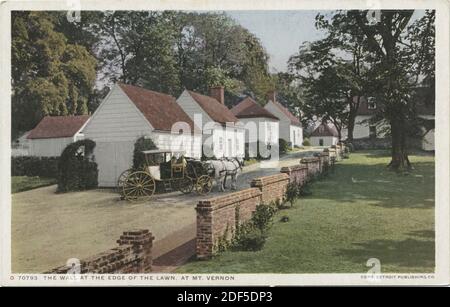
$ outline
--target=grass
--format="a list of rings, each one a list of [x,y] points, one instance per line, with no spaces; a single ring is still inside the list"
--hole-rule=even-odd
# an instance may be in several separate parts
[[[56,179],[52,178],[46,178],[35,176],[37,177],[19,176],[13,176],[11,180],[11,187],[12,193],[16,193],[29,190],[35,189],[37,188],[52,185],[57,183]]]
[[[335,172],[324,179],[314,182],[311,186],[312,195],[298,200],[293,208],[279,211],[276,216],[268,239],[263,249],[257,252],[239,252],[227,251],[208,261],[193,261],[179,268],[179,273],[347,273],[365,273],[369,269],[366,265],[368,258],[378,258],[381,263],[381,272],[416,273],[433,272],[435,264],[434,225],[434,157],[423,155],[411,155],[415,170],[408,174],[398,174],[385,169],[389,159],[387,152],[381,151],[364,152],[352,153],[350,158],[336,164]],[[284,223],[279,220],[286,215],[290,221]]]
[[[244,166],[247,166],[255,164],[259,162],[256,158],[250,158],[252,159],[244,160]]]

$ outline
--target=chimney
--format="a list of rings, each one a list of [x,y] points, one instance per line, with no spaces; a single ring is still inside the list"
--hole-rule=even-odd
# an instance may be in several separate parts
[[[224,95],[224,87],[222,86],[218,86],[214,87],[211,87],[210,90],[210,96],[214,98],[222,104],[225,104]]]
[[[276,102],[276,94],[277,94],[275,90],[272,90],[268,92],[267,95],[267,100],[269,101]]]

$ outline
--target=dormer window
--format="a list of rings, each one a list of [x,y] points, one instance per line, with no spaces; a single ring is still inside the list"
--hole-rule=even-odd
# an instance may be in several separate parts
[[[368,100],[368,109],[371,110],[375,110],[376,108],[376,106],[375,97],[369,97]]]

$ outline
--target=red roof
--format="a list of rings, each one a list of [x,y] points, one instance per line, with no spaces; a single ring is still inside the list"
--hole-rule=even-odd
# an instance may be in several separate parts
[[[277,120],[279,120],[278,118],[255,102],[252,98],[248,97],[243,100],[237,105],[232,108],[231,111],[236,117],[241,118],[253,118],[260,117],[269,118]]]
[[[291,122],[291,124],[301,126],[301,123],[299,119],[295,116],[285,107],[279,103],[275,101],[276,102],[272,101],[274,104],[275,105],[288,117]]]
[[[312,137],[315,136],[317,137],[322,136],[329,136],[338,137],[338,133],[334,126],[332,127],[331,127],[327,124],[322,123],[321,125],[320,125],[313,131],[311,135]]]
[[[200,106],[214,121],[219,123],[224,124],[228,122],[237,122],[238,118],[223,104],[218,101],[214,98],[197,93],[192,91],[188,91],[191,96]]]
[[[171,96],[139,87],[125,84],[119,83],[120,87],[141,112],[150,123],[154,129],[164,131],[171,131],[173,124],[180,122],[188,123],[192,132],[195,132],[194,123],[178,104],[176,102],[175,98]]]
[[[34,129],[28,134],[27,139],[35,139],[56,138],[71,137],[75,135],[87,121],[89,119],[89,115],[80,115],[78,116],[48,116],[44,117]]]

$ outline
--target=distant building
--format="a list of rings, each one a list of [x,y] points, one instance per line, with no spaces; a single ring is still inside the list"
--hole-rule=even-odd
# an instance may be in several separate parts
[[[30,131],[27,136],[28,142],[28,155],[33,156],[47,157],[54,156],[60,156],[62,152],[68,144],[75,142],[84,138],[84,136],[81,130],[85,126],[89,119],[89,115],[81,115],[77,116],[45,116],[34,129]]]
[[[353,139],[378,138],[385,138],[384,127],[370,122],[371,118],[377,113],[379,106],[374,97],[360,97],[360,103],[355,120],[353,135]],[[418,117],[422,119],[424,123],[424,127],[422,128],[423,134],[419,142],[422,149],[426,151],[434,151],[434,120],[435,118],[434,105],[428,104],[429,97],[426,96],[425,91],[419,88],[415,93],[413,102],[415,105]],[[342,138],[346,140],[348,133],[348,129],[342,129]],[[358,99],[354,96],[354,100]]]
[[[243,157],[245,153],[245,130],[239,124],[239,119],[229,110],[225,104],[224,95],[224,87],[215,87],[210,89],[210,96],[203,95],[189,90],[184,90],[177,100],[178,104],[194,122],[196,120],[201,120],[202,124],[203,142],[203,152],[206,156],[220,158],[225,157],[229,158],[234,157]]]
[[[268,103],[263,107],[279,119],[279,137],[284,140],[291,143],[291,147],[298,146],[302,146],[303,140],[303,132],[302,125],[299,119],[295,116],[285,107],[278,102],[276,96],[276,92],[272,91],[268,93],[267,97]]]
[[[15,157],[16,156],[28,156],[29,154],[29,144],[30,142],[28,138],[27,138],[30,131],[28,131],[24,133],[19,137],[13,140],[11,144],[11,156]]]
[[[248,152],[251,157],[256,157],[258,152],[264,154],[269,151],[271,146],[278,146],[279,132],[279,119],[274,115],[264,108],[251,98],[247,97],[230,110],[240,121],[246,129],[245,143],[248,148]]]
[[[313,131],[310,137],[310,141],[312,146],[325,146],[329,147],[330,146],[335,145],[339,142],[338,133],[334,126],[332,126],[326,123],[322,123]]]

